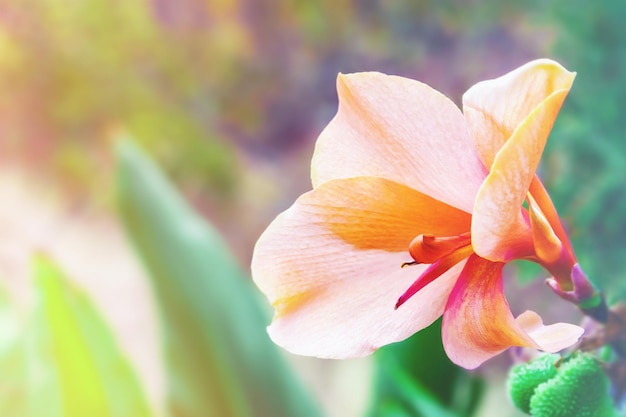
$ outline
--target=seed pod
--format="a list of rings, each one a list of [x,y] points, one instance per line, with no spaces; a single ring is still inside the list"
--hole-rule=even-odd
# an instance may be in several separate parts
[[[556,376],[538,385],[530,401],[530,412],[533,417],[612,417],[616,415],[609,392],[609,380],[601,364],[592,354],[574,354],[562,363],[557,370]]]
[[[559,355],[551,354],[541,356],[541,357],[531,362],[517,365],[512,368],[509,374],[508,383],[508,391],[513,402],[517,408],[527,413],[530,413],[530,403],[537,387],[541,384],[556,376],[557,370],[555,363],[560,359]]]

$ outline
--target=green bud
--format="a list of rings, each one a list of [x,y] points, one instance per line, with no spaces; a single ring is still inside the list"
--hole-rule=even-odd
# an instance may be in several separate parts
[[[541,384],[556,376],[557,370],[554,364],[558,361],[560,355],[544,355],[534,361],[517,365],[511,369],[508,380],[508,390],[512,400],[517,408],[527,413],[530,413],[530,403],[537,387]]]

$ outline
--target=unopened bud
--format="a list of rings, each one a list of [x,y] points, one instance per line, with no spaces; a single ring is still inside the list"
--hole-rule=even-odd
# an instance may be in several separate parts
[[[585,314],[600,322],[606,322],[608,318],[608,309],[602,295],[591,282],[583,271],[577,262],[572,269],[571,278],[573,289],[566,291],[562,290],[556,279],[550,278],[546,281],[553,291],[562,298],[577,305]]]

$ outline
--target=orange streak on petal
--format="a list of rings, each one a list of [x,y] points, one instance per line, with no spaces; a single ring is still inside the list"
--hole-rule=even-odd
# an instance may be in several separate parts
[[[326,289],[325,287],[315,287],[313,286],[301,292],[295,292],[291,294],[282,296],[272,301],[272,305],[275,310],[275,319],[283,316],[287,316],[302,308],[306,304],[311,302],[316,298],[320,297]]]
[[[521,207],[534,177],[547,139],[562,102],[567,94],[567,90],[559,90],[544,100],[518,127],[507,142],[501,148],[495,158],[489,174],[479,190],[474,207],[472,226],[472,240],[477,254],[493,261],[507,261],[513,258],[529,256],[534,252],[530,227],[522,214]]]
[[[312,222],[318,222],[341,239],[359,249],[379,249],[389,251],[406,251],[413,238],[418,234],[455,235],[469,231],[471,219],[469,214],[401,184],[380,178],[370,177],[358,177],[325,182],[302,197],[295,203],[310,216]]]

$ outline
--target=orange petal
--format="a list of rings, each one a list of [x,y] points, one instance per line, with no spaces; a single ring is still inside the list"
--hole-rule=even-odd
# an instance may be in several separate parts
[[[468,212],[472,209],[475,195],[486,173],[474,149],[465,120],[459,109],[448,98],[426,85],[410,79],[378,73],[359,73],[339,76],[337,82],[339,101],[338,113],[321,134],[317,142],[312,164],[312,179],[314,188],[332,179],[360,176],[376,176],[400,183],[429,195],[436,199]]]
[[[476,148],[485,166],[490,167],[498,151],[529,114],[548,97],[558,92],[561,100],[551,104],[559,109],[575,78],[575,73],[570,72],[554,61],[542,59],[530,62],[499,78],[478,83],[468,90],[463,97],[463,111],[469,125]]]
[[[504,264],[491,262],[472,254],[468,260],[447,302],[443,320],[443,345],[450,359],[457,364],[468,369],[476,368],[485,361],[512,346],[524,346],[554,352],[572,345],[579,339],[583,331],[580,327],[563,323],[559,323],[545,327],[537,313],[527,311],[515,319],[512,314],[503,292],[501,271]]]
[[[390,251],[407,252],[412,239],[418,234],[455,235],[469,231],[471,219],[469,214],[434,199],[426,195],[400,184],[380,178],[370,177],[357,177],[348,179],[334,180],[322,184],[312,191],[301,196],[296,203],[297,208],[306,212],[310,218],[310,222],[318,222],[345,241],[360,249],[378,249]]]
[[[275,342],[293,353],[330,358],[343,358],[367,355],[380,346],[402,340],[430,324],[441,315],[447,298],[463,263],[454,267],[410,299],[402,310],[394,310],[396,300],[427,267],[421,265],[405,268],[400,267],[407,256],[406,251],[397,253],[371,249],[359,250],[326,228],[326,213],[309,204],[303,204],[301,199],[272,223],[257,242],[252,261],[252,274],[255,282],[274,306],[276,313],[268,332]]]
[[[528,204],[530,222],[532,231],[536,256],[543,262],[548,264],[555,263],[559,258],[563,249],[563,245],[555,233],[545,216],[539,208],[533,197],[529,193],[527,198]]]
[[[528,219],[523,216],[521,207],[537,168],[548,136],[567,91],[561,90],[551,95],[538,105],[513,133],[510,138],[497,153],[488,176],[479,190],[474,208],[472,224],[472,242],[477,254],[493,261],[507,261],[513,258],[533,255],[532,235]]]
[[[573,259],[575,264],[575,256],[568,236],[562,224],[557,212],[547,191],[539,179],[535,174],[529,188],[529,192],[537,204],[556,235],[564,246],[570,258]]]

